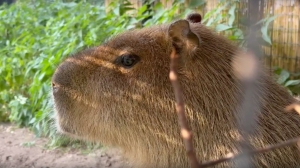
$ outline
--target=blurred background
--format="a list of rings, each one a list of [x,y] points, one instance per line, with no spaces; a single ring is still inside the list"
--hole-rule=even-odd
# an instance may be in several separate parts
[[[251,4],[246,0],[172,0],[166,1],[152,0],[125,0],[121,1],[105,0],[0,0],[0,122],[12,122],[17,125],[29,127],[38,137],[45,136],[51,139],[50,144],[55,146],[65,145],[70,143],[69,139],[57,136],[51,126],[53,123],[51,105],[49,98],[51,77],[58,64],[67,56],[88,47],[99,45],[109,37],[129,29],[146,27],[157,24],[168,23],[176,19],[183,18],[194,10],[201,13],[203,18],[202,23],[244,48],[246,44],[248,24],[251,19],[256,21],[255,28],[260,48],[263,54],[262,60],[279,84],[283,85],[291,94],[296,96],[300,94],[300,56],[299,13],[300,3],[295,0],[258,0]]]

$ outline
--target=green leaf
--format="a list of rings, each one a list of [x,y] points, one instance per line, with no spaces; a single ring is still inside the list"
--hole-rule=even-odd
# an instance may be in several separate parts
[[[204,17],[205,18],[201,21],[204,23],[206,23],[206,26],[210,26],[210,25],[214,20],[213,16],[216,15],[220,14],[222,10],[224,10],[230,3],[229,1],[224,4],[223,3],[219,3],[217,8],[213,9],[205,14]],[[208,22],[208,23],[205,22],[209,21]]]
[[[138,9],[138,11],[137,15],[143,15],[144,13],[147,9],[147,5],[144,5]]]
[[[286,87],[291,86],[295,86],[300,84],[300,80],[289,80],[283,85]]]
[[[188,6],[190,7],[188,8],[196,8],[205,4],[207,2],[204,0],[191,0]]]
[[[284,70],[282,70],[277,81],[277,83],[281,84],[285,84],[283,83],[290,77],[290,73],[288,71]]]
[[[270,37],[268,35],[268,27],[267,26],[263,26],[261,29],[262,37],[268,44],[272,45],[272,43]]]
[[[36,122],[36,118],[32,118],[29,122],[29,124],[34,124],[32,123]]]
[[[235,19],[235,13],[236,5],[235,2],[229,10],[228,13],[230,15],[228,23],[229,26],[232,26]]]
[[[223,24],[220,24],[216,26],[215,30],[218,32],[224,31],[229,29],[233,27]]]
[[[213,17],[212,19],[211,17],[206,24],[206,26],[211,26],[211,25],[214,21]]]
[[[271,39],[270,38],[268,34],[268,27],[270,23],[271,22],[279,16],[280,15],[276,15],[271,17],[270,17],[266,19],[264,19],[265,23],[262,27],[261,29],[262,37],[265,41],[271,45],[272,45]]]
[[[277,67],[273,67],[272,69],[273,73],[279,76],[282,70],[282,68],[275,66]]]

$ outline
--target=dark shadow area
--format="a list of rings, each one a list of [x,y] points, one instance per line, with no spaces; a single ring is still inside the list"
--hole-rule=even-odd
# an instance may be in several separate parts
[[[5,3],[9,5],[15,2],[15,0],[0,0],[0,5],[3,5]]]

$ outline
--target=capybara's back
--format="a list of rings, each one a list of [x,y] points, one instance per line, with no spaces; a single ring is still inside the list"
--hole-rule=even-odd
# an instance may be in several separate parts
[[[180,82],[183,88],[187,117],[193,133],[195,150],[198,158],[202,161],[217,159],[229,153],[235,153],[239,152],[238,140],[240,136],[237,127],[237,111],[243,91],[232,68],[232,63],[238,48],[226,39],[216,34],[201,24],[196,16],[172,24],[175,32],[169,32],[170,25],[163,25],[128,31],[113,38],[100,46],[85,50],[69,57],[60,64],[55,73],[52,80],[57,126],[61,132],[90,141],[96,141],[109,146],[119,147],[135,167],[163,168],[168,167],[190,167],[179,131],[173,90],[169,78],[170,55],[174,42],[182,48],[181,53],[179,72]],[[264,94],[258,94],[255,98],[259,100],[260,104],[259,124],[254,135],[250,139],[251,144],[256,148],[264,147],[269,144],[278,143],[300,135],[300,117],[295,113],[286,113],[283,108],[295,101],[291,95],[271,78],[267,73],[263,73],[263,77],[257,83]],[[300,158],[296,146],[289,146],[263,154],[257,155],[253,161],[257,167],[293,167],[300,166]],[[232,162],[218,166],[232,166]],[[169,35],[173,33],[179,34],[178,38]]]

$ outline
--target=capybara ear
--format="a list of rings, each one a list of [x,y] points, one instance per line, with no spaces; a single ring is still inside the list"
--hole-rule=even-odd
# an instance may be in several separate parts
[[[176,48],[177,52],[181,52],[183,50],[189,50],[191,51],[195,49],[199,46],[200,40],[196,34],[191,31],[189,23],[187,20],[180,20],[176,21],[170,25],[168,30],[168,34],[172,41],[174,47]]]
[[[201,23],[202,17],[199,13],[193,13],[189,14],[186,18],[189,22],[194,23]]]

